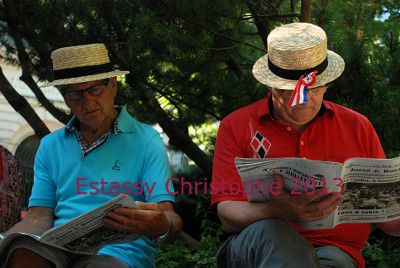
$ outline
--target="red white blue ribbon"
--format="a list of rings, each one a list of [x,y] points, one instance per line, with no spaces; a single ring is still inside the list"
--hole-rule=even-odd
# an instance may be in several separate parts
[[[317,71],[313,71],[306,76],[302,75],[299,79],[288,103],[288,107],[290,108],[297,105],[304,104],[307,102],[308,98],[308,88],[313,85],[316,81],[316,77]]]

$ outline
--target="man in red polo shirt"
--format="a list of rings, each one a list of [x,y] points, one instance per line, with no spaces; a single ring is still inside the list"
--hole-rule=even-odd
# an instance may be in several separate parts
[[[362,267],[366,265],[360,253],[369,236],[370,224],[341,224],[332,229],[316,230],[306,230],[293,223],[319,220],[324,218],[333,212],[341,200],[339,195],[328,195],[316,202],[322,195],[320,191],[310,195],[292,196],[286,193],[274,196],[266,203],[253,203],[246,200],[242,187],[237,191],[232,190],[232,184],[241,185],[241,180],[234,166],[235,157],[259,158],[294,157],[328,161],[342,162],[351,157],[386,158],[375,130],[367,118],[345,107],[323,100],[328,83],[340,76],[344,69],[344,61],[339,55],[327,49],[327,40],[325,32],[319,27],[308,23],[292,23],[277,28],[271,32],[268,38],[268,53],[257,61],[252,69],[256,79],[268,86],[269,92],[266,98],[233,112],[221,122],[217,136],[213,170],[213,185],[219,187],[212,187],[212,204],[217,204],[218,214],[225,230],[233,234],[218,251],[218,267]],[[377,225],[385,232],[396,236],[400,236],[400,220]],[[278,182],[283,178],[276,176]]]

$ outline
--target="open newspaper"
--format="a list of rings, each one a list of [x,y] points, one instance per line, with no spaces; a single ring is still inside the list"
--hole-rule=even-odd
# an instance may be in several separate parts
[[[112,243],[120,243],[133,241],[139,237],[139,235],[117,231],[103,226],[105,214],[117,207],[125,207],[132,208],[136,207],[135,202],[128,195],[120,194],[111,200],[105,203],[101,206],[95,209],[56,227],[50,229],[40,236],[24,233],[12,233],[4,236],[0,234],[0,256],[7,247],[18,237],[24,237],[38,240],[43,243],[66,251],[89,255],[96,254],[99,249],[104,245]]]
[[[327,195],[336,192],[341,193],[343,201],[331,215],[324,219],[317,221],[299,223],[303,228],[312,229],[323,229],[332,228],[338,224],[351,222],[356,223],[366,222],[370,223],[385,222],[400,218],[400,157],[390,159],[351,158],[342,163],[311,160],[297,158],[270,158],[263,159],[235,158],[236,167],[242,179],[243,187],[249,201],[258,202],[265,202],[270,199],[274,188],[270,186],[274,181],[272,174],[277,173],[282,175],[284,179],[283,187],[286,192],[293,194],[311,194],[317,189],[323,188]]]

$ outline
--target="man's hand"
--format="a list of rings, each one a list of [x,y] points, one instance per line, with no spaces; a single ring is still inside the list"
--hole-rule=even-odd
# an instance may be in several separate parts
[[[170,232],[169,236],[173,237],[176,233],[180,231],[182,223],[180,218],[173,210],[172,204],[170,202],[152,203],[145,203],[137,201],[136,200],[137,208],[115,208],[112,212],[108,213],[104,222],[105,226],[120,231],[122,231],[144,235],[154,238],[156,238],[164,234],[168,231],[171,220],[173,229]]]
[[[271,195],[271,200],[267,202],[270,207],[273,217],[279,219],[296,223],[297,222],[306,222],[319,220],[324,218],[331,214],[341,202],[340,195],[336,194],[322,194],[322,189],[318,189],[312,194],[291,195],[282,189],[281,190],[279,195]],[[283,187],[283,177],[278,174],[274,174],[275,181],[277,181]]]

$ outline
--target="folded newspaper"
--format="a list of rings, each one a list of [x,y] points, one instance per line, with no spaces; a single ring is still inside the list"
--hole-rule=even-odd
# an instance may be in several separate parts
[[[105,203],[101,206],[95,209],[56,227],[50,229],[40,236],[26,233],[11,233],[7,235],[0,234],[0,256],[7,247],[17,238],[24,237],[37,240],[43,243],[66,251],[83,254],[90,255],[96,254],[99,249],[104,245],[112,243],[118,243],[129,242],[136,239],[141,235],[121,232],[103,226],[105,214],[117,207],[122,207],[135,208],[136,204],[129,195],[121,194],[111,200]]]
[[[359,223],[363,222],[374,223],[390,221],[400,218],[400,157],[390,159],[351,158],[342,163],[321,161],[296,158],[267,158],[263,159],[235,158],[235,165],[242,179],[243,188],[248,200],[254,202],[267,202],[274,190],[273,184],[274,180],[272,174],[277,173],[282,175],[284,179],[283,186],[284,190],[292,194],[311,194],[316,190],[322,188],[325,193],[341,192],[343,201],[331,215],[324,219],[317,221],[299,223],[301,227],[308,229],[323,229],[332,228],[341,223]]]

